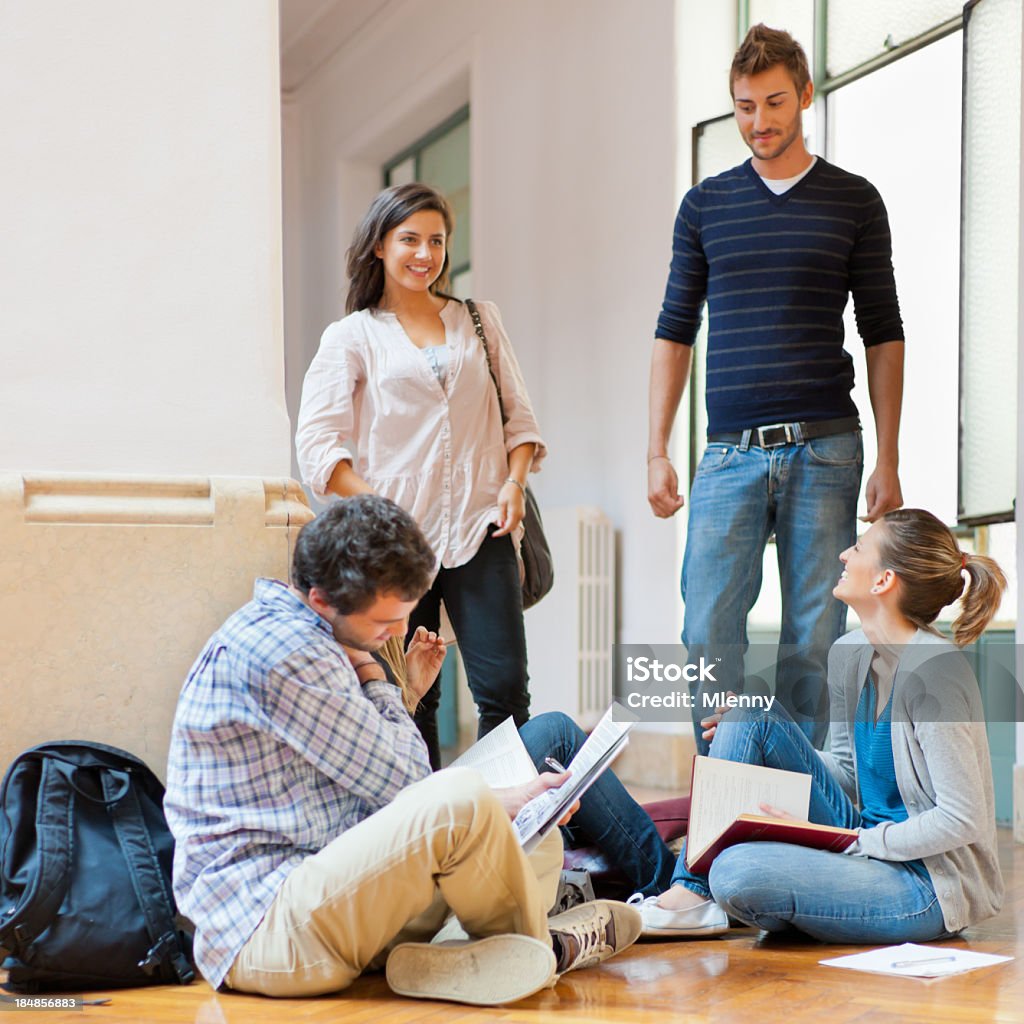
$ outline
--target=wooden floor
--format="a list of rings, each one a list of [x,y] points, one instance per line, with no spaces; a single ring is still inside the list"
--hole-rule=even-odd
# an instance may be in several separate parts
[[[1008,891],[1003,913],[948,945],[1020,957],[1015,961],[958,976],[933,980],[893,978],[819,966],[821,958],[857,951],[857,947],[836,947],[768,938],[751,929],[732,930],[726,937],[692,941],[640,943],[600,967],[567,975],[552,989],[507,1008],[480,1010],[453,1004],[418,1001],[392,997],[381,975],[365,977],[343,994],[306,1000],[275,1000],[214,992],[206,984],[89,994],[110,997],[110,1005],[73,1012],[48,1011],[34,1018],[42,1022],[173,1022],[177,1024],[268,1024],[335,1021],[392,1024],[426,1021],[438,1024],[476,1024],[487,1021],[571,1024],[578,1021],[639,1022],[824,1022],[828,1024],[974,1022],[1024,1022],[1024,846],[1014,845],[1008,830],[1001,830],[1001,858]]]

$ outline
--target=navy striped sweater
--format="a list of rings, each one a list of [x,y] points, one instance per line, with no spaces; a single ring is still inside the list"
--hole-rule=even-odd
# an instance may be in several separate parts
[[[850,394],[854,377],[852,358],[844,349],[843,309],[852,292],[858,329],[866,347],[904,338],[891,260],[891,242],[886,209],[876,189],[868,181],[819,159],[809,173],[782,196],[773,195],[753,169],[750,161],[702,182],[686,193],[676,219],[670,272],[656,337],[693,345],[706,298],[709,314],[706,394],[710,434],[775,423],[852,416],[857,412]]]

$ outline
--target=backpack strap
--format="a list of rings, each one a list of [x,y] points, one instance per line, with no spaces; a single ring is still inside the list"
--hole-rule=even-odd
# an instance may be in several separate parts
[[[136,790],[128,773],[108,768],[101,770],[103,793],[109,802],[108,808],[117,838],[127,864],[138,903],[144,915],[152,946],[138,966],[148,975],[152,975],[166,965],[172,969],[179,984],[188,984],[196,976],[183,947],[173,917],[173,902],[144,818]]]
[[[61,764],[45,756],[39,756],[40,780],[38,785],[35,823],[37,847],[36,870],[24,889],[18,907],[9,909],[0,907],[0,946],[14,950],[21,949],[30,944],[50,925],[62,905],[69,885],[72,842],[72,817],[74,797],[70,782]],[[26,758],[24,763],[37,758]]]

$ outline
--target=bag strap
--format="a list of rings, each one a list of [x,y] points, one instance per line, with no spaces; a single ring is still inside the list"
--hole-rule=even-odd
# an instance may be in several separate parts
[[[148,975],[153,975],[165,964],[170,966],[179,984],[187,984],[195,978],[194,972],[181,943],[172,913],[174,903],[156,853],[139,801],[137,792],[128,773],[112,769],[102,769],[101,774],[102,786],[115,832],[127,865],[137,900],[143,913],[152,945],[138,966]]]
[[[488,372],[494,385],[498,400],[501,419],[503,425],[509,421],[505,412],[501,388],[494,371],[490,351],[477,305],[472,299],[465,299],[465,304],[473,322],[476,333],[482,344],[487,364]]]
[[[69,887],[74,795],[63,765],[46,757],[39,757],[40,779],[36,796],[36,870],[24,889],[18,907],[9,909],[0,907],[0,947],[16,950],[28,945],[50,925],[61,907]]]

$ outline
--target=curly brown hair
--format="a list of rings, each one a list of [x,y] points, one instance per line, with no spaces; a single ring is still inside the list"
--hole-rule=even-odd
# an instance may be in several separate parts
[[[303,526],[296,540],[292,559],[291,583],[305,595],[315,586],[322,592],[327,603],[344,616],[366,610],[380,594],[394,593],[404,601],[418,601],[431,585],[435,568],[435,556],[427,540],[411,516],[392,501],[377,495],[359,494],[336,502]]]

